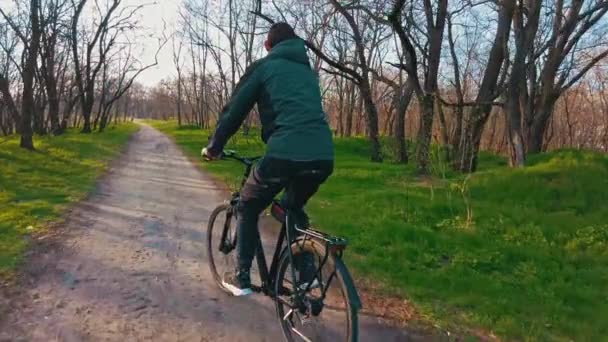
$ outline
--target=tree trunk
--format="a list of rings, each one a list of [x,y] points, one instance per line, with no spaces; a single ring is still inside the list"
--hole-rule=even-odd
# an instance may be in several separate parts
[[[459,145],[458,152],[454,159],[455,168],[463,172],[474,172],[477,168],[477,156],[480,146],[481,138],[481,134],[485,125],[485,119],[481,125],[480,121],[480,117],[484,117],[487,110],[484,106],[474,106],[465,121],[463,132]]]
[[[515,4],[515,0],[506,0],[501,2],[501,6],[498,15],[498,23],[493,43],[490,54],[476,100],[478,104],[472,107],[464,125],[464,129],[461,134],[458,151],[455,159],[454,166],[457,169],[464,172],[474,172],[477,167],[477,156],[480,146],[481,138],[481,134],[492,109],[490,102],[496,98],[496,91],[503,64],[507,55],[506,49],[508,41],[510,35],[511,25]]]
[[[514,28],[516,49],[511,72],[508,84],[507,109],[506,121],[511,153],[510,154],[510,159],[512,167],[523,167],[525,162],[525,155],[523,143],[523,136],[521,130],[522,117],[521,113],[522,95],[525,91],[525,86],[526,82],[525,75],[527,48],[523,22],[523,7],[521,3],[517,7],[514,14],[513,24]]]
[[[338,78],[337,83],[338,99],[339,97],[338,106],[339,106],[338,111],[337,128],[337,132],[339,136],[344,136],[344,123],[343,125],[344,112],[345,100],[344,102],[345,97],[344,90],[344,82],[345,82],[343,78]]]
[[[491,151],[493,151],[499,153],[501,152],[500,147],[500,146],[493,148],[495,144],[498,125],[497,115],[491,115],[491,118],[489,119],[490,123],[490,128],[491,126],[490,132],[488,135],[487,144],[486,148]],[[505,115],[505,119],[506,121],[506,117]]]
[[[51,123],[51,133],[54,135],[61,135],[61,129],[59,119],[59,100],[56,89],[53,91],[49,91],[49,112],[48,112]]]
[[[78,128],[80,127],[81,113],[76,112],[74,116],[73,122],[73,126],[74,128]],[[82,111],[82,108],[79,109]]]
[[[515,167],[523,167],[525,162],[525,147],[522,130],[522,109],[526,107],[528,101],[526,85],[526,56],[533,58],[534,46],[534,42],[539,22],[541,3],[538,1],[529,1],[526,8],[523,2],[518,2],[514,10],[513,21],[513,30],[515,38],[515,54],[508,83],[507,110],[507,123],[506,128],[509,140],[511,160],[511,165]],[[525,24],[524,18],[528,18]]]
[[[94,130],[98,129],[100,121],[102,115],[101,108],[98,108],[98,111],[97,111],[95,116],[93,120],[92,126],[92,130]],[[100,106],[98,107],[101,107],[101,103]]]
[[[18,131],[20,120],[20,118],[18,109],[10,91],[8,79],[1,74],[0,75],[0,94],[2,95],[4,103],[7,108],[9,115],[11,116],[12,122],[10,126],[16,126]]]
[[[83,118],[83,127],[81,131],[81,133],[90,133],[92,132],[91,117],[90,119],[91,113],[89,110],[88,113],[83,112],[82,114]]]
[[[114,120],[113,126],[117,126],[119,123],[120,116],[118,110],[118,105],[117,107],[114,111],[112,115],[110,116],[110,120]]]
[[[108,125],[108,123],[111,123],[111,119],[112,113],[113,103],[109,103],[109,104],[104,105],[100,115],[99,116],[99,128],[98,130],[100,133],[103,132]]]
[[[419,98],[419,101],[421,109],[419,123],[419,129],[417,139],[418,142],[416,150],[417,172],[420,174],[428,174],[430,170],[429,171],[431,140],[434,111],[434,95],[426,94]]]
[[[8,129],[5,122],[4,107],[3,103],[0,102],[0,133],[5,136],[9,134],[8,131]]]
[[[92,133],[91,118],[92,109],[94,105],[93,101],[94,97],[92,86],[91,89],[87,91],[86,99],[82,101],[83,105],[82,106],[82,116],[84,121],[83,126],[81,133]]]
[[[413,95],[414,86],[408,81],[405,85],[400,88],[398,92],[395,92],[395,101],[397,102],[395,115],[396,117],[396,122],[394,134],[397,141],[397,162],[404,164],[408,163],[409,159],[405,134],[405,128],[406,114]]]
[[[528,131],[527,144],[528,142],[527,152],[532,154],[543,152],[543,141],[548,122],[554,110],[555,102],[558,99],[554,96],[548,96],[534,115],[534,121]]]
[[[36,105],[36,102],[34,105],[34,109],[32,119],[32,126],[33,132],[41,136],[46,134],[44,122],[44,116],[42,111],[40,111],[40,107]]]
[[[43,62],[43,71],[45,83],[45,87],[48,98],[48,102],[49,108],[48,113],[51,125],[50,130],[53,135],[57,135],[61,134],[61,130],[59,118],[60,103],[59,94],[57,88],[57,80],[55,74],[55,62],[54,51],[46,51],[47,55]]]
[[[126,98],[124,102],[123,117],[123,122],[127,122],[127,118],[129,114],[129,108],[131,100],[131,95],[129,94]]]
[[[437,109],[440,125],[440,131],[441,135],[442,143],[445,149],[445,160],[449,163],[451,159],[451,151],[449,143],[450,139],[449,136],[449,132],[447,122],[445,116],[444,109],[442,104],[437,98],[435,102],[436,102]]]
[[[39,0],[31,0],[30,7],[30,17],[32,30],[32,34],[27,51],[27,56],[25,65],[23,69],[23,77],[22,112],[20,124],[20,130],[21,136],[20,143],[20,147],[31,150],[34,150],[32,126],[32,119],[35,113],[34,90],[34,80],[41,34],[39,22],[39,10],[40,4]]]
[[[373,101],[371,90],[369,86],[369,82],[364,81],[360,86],[361,94],[365,108],[366,114],[365,116],[366,120],[368,136],[371,144],[371,160],[375,162],[381,162],[382,160],[381,145],[379,140],[378,123],[378,116],[377,109]]]
[[[450,137],[450,149],[454,152],[459,146],[462,135],[463,126],[464,112],[464,106],[460,105],[454,108],[454,123],[452,133]],[[454,156],[452,152],[452,163]]]
[[[101,116],[99,124],[99,129],[97,130],[101,133],[104,131],[107,126],[107,124],[109,120],[108,114],[104,112],[105,113]]]
[[[182,98],[181,79],[181,73],[178,73],[178,78],[177,83],[178,91],[177,106],[177,110],[178,126],[182,127],[182,119],[181,106]]]
[[[361,133],[361,120],[363,116],[362,114],[364,110],[364,105],[365,107],[366,103],[364,103],[364,98],[363,91],[360,91],[360,95],[357,99],[357,104],[355,112],[356,114],[356,120],[354,130],[355,128],[355,135],[360,135]],[[365,136],[367,132],[364,131],[363,133]]]
[[[355,108],[356,94],[355,85],[351,82],[349,91],[350,89],[349,95],[348,108],[346,114],[346,127],[345,136],[349,137],[352,136],[353,117],[353,113]]]
[[[514,102],[510,99],[509,99],[508,109],[506,117],[507,119],[507,124],[508,136],[511,150],[510,159],[511,166],[516,167],[523,167],[525,163],[525,149],[523,140],[523,136],[521,130],[521,118],[519,114],[520,113],[519,109],[515,110],[510,107],[514,105],[509,102]],[[514,104],[517,106],[520,104]]]
[[[60,126],[61,133],[65,132],[67,130],[69,122],[71,115],[73,115],[74,109],[78,101],[78,98],[72,98],[68,102],[64,103],[65,107],[64,108],[63,117]],[[73,96],[71,89],[68,98],[71,98]]]
[[[34,133],[39,135],[43,135],[47,134],[46,129],[44,113],[46,107],[45,102],[44,95],[42,90],[38,90],[37,96],[36,94],[35,98],[34,103],[34,108],[32,120],[32,125]]]

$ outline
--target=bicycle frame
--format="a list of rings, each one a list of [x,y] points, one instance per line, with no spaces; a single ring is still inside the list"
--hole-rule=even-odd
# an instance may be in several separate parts
[[[321,232],[311,229],[301,229],[296,227],[294,223],[290,221],[290,211],[282,207],[277,200],[273,200],[271,207],[271,214],[276,220],[282,224],[276,243],[271,263],[269,269],[267,264],[266,257],[260,235],[258,233],[258,240],[255,254],[260,274],[261,286],[253,286],[254,291],[263,293],[268,296],[275,298],[277,294],[274,291],[275,286],[274,282],[276,278],[280,261],[283,253],[287,253],[291,263],[293,266],[293,254],[291,249],[291,245],[295,240],[292,234],[299,233],[306,239],[313,239],[325,243],[326,253],[317,270],[317,274],[319,274],[327,261],[330,253],[340,258],[348,242],[346,239],[330,236]],[[258,157],[250,159],[239,157],[231,151],[224,157],[239,161],[247,166],[241,182],[241,188],[243,187],[253,168],[255,161],[259,159]],[[230,203],[234,209],[240,200],[240,189],[233,193]],[[291,272],[292,278],[295,284],[295,271],[292,266]],[[360,307],[360,301],[358,297],[351,299]],[[226,236],[222,236],[221,241],[225,241]],[[284,242],[286,242],[286,246],[282,247]],[[322,296],[325,296],[326,288]],[[333,275],[329,277],[330,282]]]
[[[290,213],[281,206],[278,201],[274,200],[271,205],[271,214],[278,222],[282,223],[275,245],[272,259],[269,269],[266,259],[266,255],[259,234],[256,249],[256,260],[258,264],[261,286],[252,286],[253,290],[264,294],[273,298],[277,295],[274,291],[276,285],[274,282],[277,277],[279,263],[283,254],[287,253],[293,266],[293,255],[290,247],[292,242],[296,240],[291,235],[291,233],[299,232],[304,239],[312,239],[325,242],[326,252],[315,273],[319,276],[321,271],[328,259],[331,253],[340,258],[347,244],[345,239],[330,236],[321,232],[311,229],[301,229],[294,226],[296,225],[289,220]],[[293,267],[291,276],[294,282],[296,278]],[[333,277],[333,273],[328,279],[327,283],[330,283]],[[233,199],[232,205],[236,205],[237,197]],[[360,304],[358,297],[352,301]],[[323,299],[327,290],[326,287],[323,292]],[[309,291],[307,287],[303,292]],[[288,242],[284,247],[283,242]]]
[[[260,283],[250,287],[255,291],[271,298],[275,303],[280,325],[286,340],[292,341],[296,334],[305,340],[309,340],[300,329],[316,319],[325,310],[343,312],[345,320],[344,331],[347,342],[358,342],[358,312],[363,308],[351,275],[341,258],[347,243],[345,239],[331,236],[301,224],[299,208],[293,208],[287,202],[284,208],[276,199],[271,202],[270,213],[281,225],[274,247],[274,251],[270,263],[266,258],[266,252],[260,234],[256,237],[254,254],[258,267]],[[231,199],[218,206],[211,214],[208,225],[207,245],[210,261],[210,270],[219,287],[225,292],[235,294],[226,283],[225,276],[231,272],[225,270],[226,266],[230,267],[236,251],[239,233],[232,225],[239,217],[238,208],[241,202],[241,192],[252,172],[257,158],[244,158],[233,152],[225,151],[223,157],[236,160],[247,165],[239,189],[232,193]],[[221,272],[218,272],[215,255],[219,246],[219,260],[223,260]],[[222,227],[218,227],[214,224],[222,214],[226,215]],[[221,228],[220,241],[216,241],[218,228]],[[308,175],[309,171],[304,170],[300,175]],[[338,302],[342,297],[345,302]],[[332,282],[338,286],[331,287]],[[285,184],[289,188],[293,184]],[[222,253],[228,258],[221,257]],[[321,317],[320,322],[326,321]]]
[[[266,257],[260,236],[258,234],[258,239],[256,251],[256,258],[260,274],[260,279],[262,283],[258,289],[254,288],[255,291],[262,292],[271,297],[275,297],[274,288],[274,283],[278,270],[278,266],[283,250],[283,245],[284,241],[289,241],[286,224],[283,224],[280,230],[275,246],[270,268],[267,267]],[[275,200],[271,206],[280,206]]]

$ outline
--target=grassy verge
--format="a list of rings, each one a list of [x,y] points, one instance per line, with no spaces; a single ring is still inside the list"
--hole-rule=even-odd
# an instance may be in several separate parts
[[[412,301],[423,318],[445,327],[469,329],[484,328],[503,338],[525,340],[603,340],[608,334],[608,207],[608,156],[588,152],[564,151],[533,156],[525,169],[511,170],[500,157],[482,155],[480,171],[470,177],[449,173],[444,165],[436,165],[437,176],[422,180],[413,176],[413,167],[368,162],[367,142],[363,139],[353,138],[336,140],[337,165],[335,173],[310,204],[309,209],[314,222],[323,230],[350,238],[351,244],[346,255],[348,265],[356,275],[376,282],[384,293],[406,297]],[[194,156],[199,154],[210,132],[186,128],[178,129],[173,122],[153,122],[154,126],[173,137],[186,152]],[[236,185],[242,171],[241,167],[228,161],[204,165],[211,172],[232,185]],[[229,146],[245,155],[262,153],[263,147],[256,137],[237,136]]]
[[[30,234],[39,233],[45,229],[48,222],[58,218],[64,208],[69,204],[82,198],[93,189],[97,177],[103,173],[109,160],[116,156],[131,134],[137,130],[136,124],[127,124],[108,129],[105,133],[80,134],[71,130],[59,137],[37,137],[35,142],[37,150],[32,153],[19,148],[19,139],[15,136],[0,145],[0,279],[9,275],[18,264],[27,245],[25,237]]]

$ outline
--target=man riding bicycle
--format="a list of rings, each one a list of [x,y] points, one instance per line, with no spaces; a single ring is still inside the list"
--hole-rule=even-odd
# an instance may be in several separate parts
[[[256,166],[243,187],[238,208],[238,238],[237,243],[238,265],[234,273],[224,278],[223,283],[235,296],[252,294],[250,271],[259,235],[258,220],[261,213],[284,188],[282,205],[294,213],[296,224],[302,228],[308,227],[308,219],[303,210],[304,206],[333,171],[334,150],[332,134],[323,109],[318,77],[310,65],[303,40],[296,36],[292,27],[286,23],[276,23],[270,28],[265,45],[268,55],[252,64],[245,72],[236,87],[230,101],[223,109],[217,128],[207,147],[202,150],[202,156],[209,160],[220,158],[224,147],[230,137],[236,133],[255,103],[257,103],[262,129],[262,138],[267,146],[265,156]],[[315,269],[312,260],[300,260],[296,264],[303,282],[314,279]]]

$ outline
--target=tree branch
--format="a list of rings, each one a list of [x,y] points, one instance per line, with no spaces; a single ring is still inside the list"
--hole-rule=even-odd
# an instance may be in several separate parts
[[[379,23],[381,23],[390,26],[391,23],[388,19],[381,16],[372,12],[368,7],[361,5],[348,5],[350,6],[345,6],[343,7],[347,9],[360,10],[367,14],[368,16]]]
[[[567,84],[562,86],[561,88],[561,92],[563,92],[568,89],[576,83],[594,66],[600,61],[608,56],[608,49],[607,49],[590,60],[579,72],[579,73],[574,76]]]
[[[258,11],[251,11],[249,12],[265,20],[270,24],[274,24],[276,22],[273,19],[266,15]]]
[[[354,70],[347,67],[332,59],[326,55],[317,47],[311,42],[303,39],[306,46],[316,55],[328,64],[334,68],[339,70],[345,74],[347,74],[352,78],[360,82],[362,77]],[[276,23],[273,19],[261,13],[256,11],[250,12],[260,17],[263,19],[272,24]]]
[[[335,71],[327,68],[322,68],[320,69],[326,72],[326,73],[341,77],[349,80],[356,84],[359,84],[360,81],[352,77],[345,73],[339,71]]]
[[[501,102],[491,101],[487,102],[479,101],[467,102],[455,103],[451,103],[442,98],[439,94],[436,94],[437,99],[444,105],[450,107],[472,107],[476,106],[489,105],[494,106],[503,107],[505,104]]]
[[[19,28],[5,12],[0,7],[0,13],[5,19],[9,25],[20,39],[21,39],[23,43],[26,47],[27,49],[28,43],[28,38],[23,35],[19,29]]]
[[[370,68],[370,70],[369,70],[372,74],[374,78],[388,85],[393,88],[397,88],[399,85],[393,80],[392,80],[385,76],[379,73],[376,69]]]
[[[402,11],[405,4],[405,0],[397,0],[388,18],[401,43],[406,63],[392,64],[406,71],[413,85],[417,95],[422,95],[422,89],[419,78],[417,74],[417,61],[416,52],[403,27],[402,28],[401,17]]]

